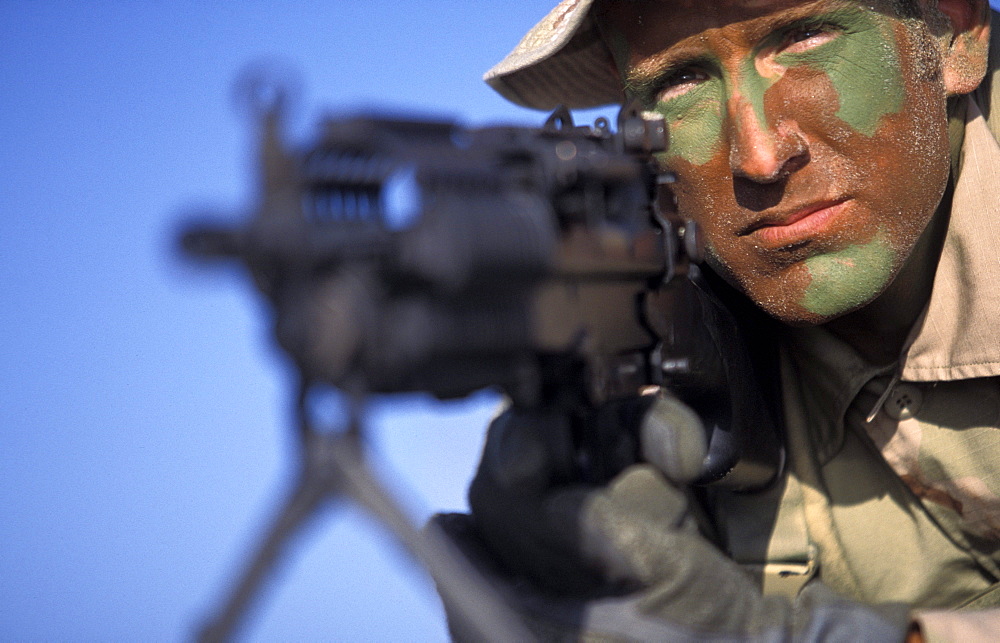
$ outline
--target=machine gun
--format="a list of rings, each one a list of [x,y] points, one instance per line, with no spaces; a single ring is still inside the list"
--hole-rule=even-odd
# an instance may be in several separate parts
[[[708,450],[698,482],[746,488],[764,485],[774,476],[779,453],[748,373],[735,324],[718,302],[699,286],[700,236],[696,225],[677,216],[670,187],[673,177],[660,171],[654,157],[668,147],[665,122],[645,118],[634,104],[620,110],[616,132],[603,117],[592,126],[575,126],[567,110],[556,110],[541,128],[500,126],[469,130],[450,122],[368,118],[324,120],[317,138],[305,146],[289,148],[282,137],[283,92],[257,87],[255,112],[260,128],[261,192],[254,216],[239,225],[197,224],[183,233],[182,246],[191,256],[240,260],[274,308],[276,339],[294,360],[301,378],[297,406],[304,458],[301,481],[221,613],[203,633],[204,640],[227,639],[290,534],[326,497],[343,494],[367,507],[388,524],[485,635],[521,639],[483,584],[438,534],[416,532],[363,464],[361,401],[367,394],[422,391],[446,400],[492,386],[507,394],[515,406],[560,408],[574,417],[578,429],[576,463],[583,479],[605,480],[641,456],[634,429],[590,431],[588,419],[604,403],[637,396],[647,387],[667,387],[693,406],[705,421]],[[320,426],[308,403],[314,391],[332,385],[352,402],[341,431]]]

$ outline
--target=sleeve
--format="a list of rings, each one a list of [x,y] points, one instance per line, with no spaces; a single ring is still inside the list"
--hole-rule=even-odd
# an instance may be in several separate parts
[[[952,643],[957,642],[968,643],[996,641],[1000,633],[1000,607],[975,611],[922,610],[914,613],[914,619],[918,625],[925,641],[929,643]]]

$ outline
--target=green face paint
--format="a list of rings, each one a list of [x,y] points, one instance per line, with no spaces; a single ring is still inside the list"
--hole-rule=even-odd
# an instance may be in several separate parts
[[[711,76],[675,99],[657,101],[654,110],[664,117],[670,129],[671,138],[667,161],[672,157],[682,159],[695,165],[705,165],[716,154],[721,145],[726,120],[725,105],[732,97],[732,90],[726,85],[733,80],[723,73],[721,78]],[[738,79],[739,86],[735,93],[751,104],[760,127],[768,128],[764,107],[764,93],[777,79],[763,77],[756,71],[753,57],[748,57],[743,61]],[[721,64],[713,62],[712,67],[721,68]]]
[[[805,65],[828,76],[841,101],[836,115],[853,129],[869,137],[873,135],[882,117],[900,111],[906,97],[896,40],[889,20],[880,14],[853,7],[815,16],[797,27],[802,30],[817,28],[835,28],[842,31],[841,35],[822,45],[800,53],[779,53],[774,62],[788,68]]]
[[[740,62],[738,74],[730,76],[718,61],[710,60],[697,64],[709,68],[706,78],[678,96],[656,102],[652,109],[667,120],[671,134],[671,149],[667,158],[678,157],[695,165],[703,165],[711,159],[720,147],[726,122],[725,104],[738,96],[750,103],[760,128],[769,127],[764,105],[765,94],[780,78],[780,74],[765,77],[756,68],[756,58],[764,51],[781,46],[790,33],[819,29],[836,31],[838,36],[821,45],[802,52],[780,52],[774,58],[774,63],[785,69],[805,67],[827,76],[839,99],[838,117],[853,129],[869,137],[873,135],[882,117],[900,110],[906,97],[895,39],[890,23],[879,14],[851,7],[818,15],[783,28],[766,38]],[[617,60],[626,60],[627,47],[621,34],[612,39]]]
[[[627,95],[638,98],[646,108],[664,117],[670,129],[670,152],[661,157],[660,161],[667,161],[672,157],[680,157],[698,165],[708,162],[717,150],[724,121],[722,100],[711,95],[711,89],[706,87],[699,88],[675,101],[656,101],[655,96],[657,89],[654,83],[626,84],[625,91]],[[611,51],[621,78],[628,78],[629,45],[627,37],[620,30],[608,28],[605,33],[605,41]]]
[[[805,261],[811,280],[805,291],[800,304],[809,312],[825,317],[831,317],[857,308],[872,299],[883,291],[893,275],[894,253],[884,232],[880,232],[870,243],[850,246],[838,251],[811,257]]]
[[[724,124],[723,102],[720,97],[712,96],[716,87],[709,87],[710,83],[703,84],[673,101],[659,101],[652,110],[663,116],[668,125],[670,134],[670,147],[664,160],[669,163],[670,158],[678,157],[696,165],[704,165],[716,154],[721,144],[721,135]]]
[[[739,93],[751,104],[759,127],[768,128],[768,120],[765,113],[764,98],[766,91],[779,79],[775,77],[765,77],[757,71],[754,56],[748,56],[741,65]]]

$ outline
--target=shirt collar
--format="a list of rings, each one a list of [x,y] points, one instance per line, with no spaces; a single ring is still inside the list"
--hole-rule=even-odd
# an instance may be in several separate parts
[[[1000,146],[989,129],[977,102],[971,98],[967,102],[965,129],[949,224],[927,309],[915,329],[915,337],[901,360],[903,379],[914,381],[952,380],[1000,375]]]
[[[887,375],[895,369],[895,365],[877,366],[866,361],[847,343],[823,327],[790,328],[782,344],[782,386],[786,403],[798,403],[805,426],[788,428],[794,431],[808,431],[819,462],[825,462],[839,451],[843,440],[843,420],[847,410],[867,382],[881,375]]]

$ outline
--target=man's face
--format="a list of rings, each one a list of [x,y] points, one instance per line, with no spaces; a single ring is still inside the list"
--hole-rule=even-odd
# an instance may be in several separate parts
[[[886,8],[880,12],[847,0],[671,0],[667,2],[610,2],[604,18],[606,35],[629,93],[666,118],[672,142],[661,162],[677,175],[675,192],[681,214],[698,222],[704,229],[711,265],[770,314],[790,324],[819,324],[863,306],[883,292],[901,268],[941,200],[949,170],[946,99],[937,47],[922,22],[898,19]]]

